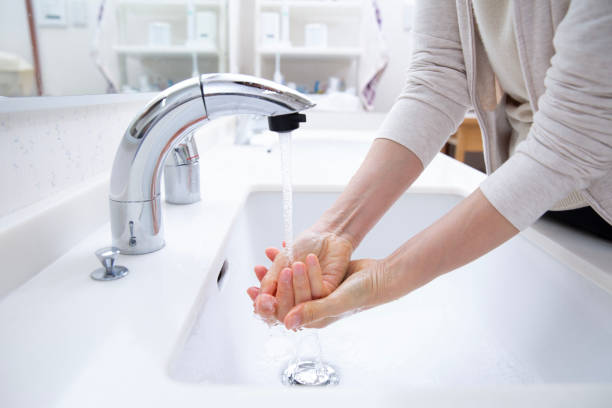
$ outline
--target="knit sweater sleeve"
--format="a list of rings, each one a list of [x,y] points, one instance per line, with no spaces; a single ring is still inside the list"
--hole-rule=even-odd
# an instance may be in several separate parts
[[[585,189],[612,169],[612,76],[609,71],[612,66],[612,2],[593,0],[572,1],[565,17],[558,26],[554,38],[555,54],[545,78],[546,91],[538,102],[538,111],[534,117],[534,122],[527,139],[517,146],[515,154],[481,184],[480,188],[491,204],[519,230],[526,228],[557,202],[573,191]]]
[[[378,137],[392,140],[403,145],[415,153],[425,167],[433,159],[445,142],[461,123],[470,104],[462,49],[460,40],[455,0],[424,0],[416,3],[413,33],[413,50],[411,63],[408,69],[405,87],[383,123],[378,133]]]

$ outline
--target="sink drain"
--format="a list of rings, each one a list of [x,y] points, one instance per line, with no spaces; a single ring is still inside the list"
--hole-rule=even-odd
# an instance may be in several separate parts
[[[310,386],[322,386],[335,385],[339,383],[339,378],[334,368],[327,364],[321,362],[309,361],[305,360],[290,364],[283,373],[282,378],[283,385]]]

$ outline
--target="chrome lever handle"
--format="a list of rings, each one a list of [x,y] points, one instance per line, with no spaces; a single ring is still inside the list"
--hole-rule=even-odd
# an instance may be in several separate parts
[[[102,281],[108,281],[122,278],[127,275],[129,271],[125,266],[115,265],[116,259],[120,252],[118,248],[114,247],[105,247],[96,251],[95,254],[103,266],[102,268],[99,268],[94,271],[90,275],[92,279]]]

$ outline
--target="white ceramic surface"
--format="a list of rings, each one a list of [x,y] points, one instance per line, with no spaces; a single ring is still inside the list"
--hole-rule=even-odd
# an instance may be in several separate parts
[[[348,317],[319,331],[324,359],[340,372],[341,386],[360,387],[474,386],[519,384],[612,382],[612,318],[612,296],[588,280],[565,267],[525,239],[519,236],[479,260],[440,278],[398,301]],[[267,264],[262,248],[277,245],[282,232],[280,193],[256,192],[250,195],[232,231],[226,251],[228,266],[220,286],[209,286],[205,304],[188,341],[170,371],[179,380],[216,384],[281,385],[280,373],[295,356],[312,357],[312,331],[293,334],[279,327],[271,329],[253,316],[251,302],[245,293],[246,288],[256,284],[251,267],[256,264]],[[441,216],[460,200],[460,196],[445,194],[409,194],[400,198],[359,247],[354,257],[384,257],[406,240]],[[294,207],[296,232],[307,228],[333,202],[337,193],[296,193]]]
[[[77,407],[142,406],[152,407],[251,406],[382,406],[475,407],[504,406],[607,407],[612,399],[612,383],[576,382],[587,375],[569,376],[566,382],[552,384],[549,376],[528,387],[521,384],[490,384],[468,376],[471,382],[449,387],[451,376],[433,386],[389,386],[374,388],[350,386],[348,373],[358,373],[361,368],[340,364],[346,384],[335,389],[309,390],[279,388],[276,382],[250,387],[251,376],[204,385],[182,381],[170,376],[199,313],[215,287],[218,271],[227,254],[227,242],[239,242],[239,248],[251,248],[254,235],[230,231],[240,216],[250,192],[280,191],[280,160],[275,144],[264,141],[244,148],[226,144],[201,148],[202,202],[187,206],[165,205],[166,247],[155,253],[139,256],[119,256],[118,263],[131,269],[126,279],[108,283],[93,282],[88,274],[99,266],[93,251],[109,244],[109,224],[87,232],[73,229],[76,244],[68,250],[57,248],[40,255],[38,248],[50,245],[73,218],[73,208],[86,209],[95,218],[108,199],[100,181],[34,212],[25,211],[1,224],[0,235],[4,241],[23,240],[40,225],[53,227],[38,231],[36,245],[19,246],[20,256],[13,256],[2,272],[22,267],[20,257],[44,259],[44,266],[27,281],[0,299],[0,407]],[[598,352],[598,338],[581,336],[584,327],[595,329],[609,318],[609,312],[597,321],[576,326],[573,333],[557,320],[575,322],[575,313],[594,313],[581,305],[584,284],[581,273],[593,280],[592,270],[607,278],[608,245],[582,259],[567,248],[554,247],[542,240],[541,247],[561,259],[579,259],[593,269],[558,266],[559,280],[548,275],[538,283],[524,283],[533,273],[519,271],[528,278],[517,280],[496,280],[497,275],[479,276],[483,285],[523,295],[535,303],[505,306],[494,303],[508,297],[475,297],[461,308],[473,320],[477,314],[490,323],[494,334],[531,344],[516,350],[531,350],[528,362],[560,355],[553,348],[567,349],[567,342],[590,342]],[[306,130],[294,133],[294,186],[297,193],[329,192],[336,194],[345,186],[366,153],[374,132]],[[438,155],[409,191],[413,194],[439,194],[468,195],[482,180],[484,175],[446,156]],[[251,254],[232,258],[225,291],[248,305],[242,282],[233,279],[252,279],[251,263],[267,243],[262,242]],[[562,290],[566,272],[581,284]],[[406,301],[430,305],[418,290]],[[512,316],[527,307],[534,317],[525,321]],[[419,314],[413,311],[402,327],[419,322]],[[515,257],[531,257],[535,248],[528,246],[526,252],[516,253]],[[195,364],[195,372],[182,371],[190,379],[201,372],[201,365]],[[540,322],[550,320],[548,325],[520,326],[520,322]],[[232,342],[253,333],[246,331],[228,340],[228,349]],[[235,371],[232,354],[220,354]],[[246,208],[260,213],[261,207],[250,202]],[[460,318],[450,322],[461,335]],[[580,356],[587,346],[569,347]],[[493,312],[509,313],[507,320],[499,319]],[[544,336],[549,328],[554,332],[555,342]],[[325,352],[332,350],[333,342],[323,342]],[[296,230],[308,219],[296,218]],[[227,312],[219,311],[218,318],[227,320]],[[266,240],[277,240],[264,230]],[[374,322],[382,331],[386,322]],[[541,304],[534,301],[539,296],[546,296]],[[223,323],[210,324],[224,331]],[[540,288],[550,284],[551,294]],[[353,319],[370,319],[367,313]],[[546,359],[540,367],[552,367]],[[242,289],[230,291],[232,283]],[[493,302],[483,306],[475,300]],[[508,318],[517,324],[505,326]],[[386,252],[391,242],[380,248]],[[468,328],[478,329],[477,322]],[[392,341],[384,338],[383,346]]]

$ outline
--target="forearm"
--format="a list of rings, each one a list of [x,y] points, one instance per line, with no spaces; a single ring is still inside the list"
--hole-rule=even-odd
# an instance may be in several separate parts
[[[480,190],[477,190],[446,215],[431,226],[415,236],[384,260],[364,259],[352,261],[348,268],[347,277],[338,288],[329,295],[320,299],[302,303],[294,307],[288,314],[284,322],[287,328],[294,329],[304,326],[309,327],[324,327],[347,313],[367,309],[398,298],[425,284],[441,274],[450,271],[479,257],[512,237],[518,232],[487,200]]]
[[[429,282],[438,276],[462,266],[480,257],[516,235],[519,231],[493,207],[479,189],[478,189],[435,223],[412,238],[387,258],[384,262],[384,278],[378,280],[377,290],[385,302],[399,297]]]
[[[332,206],[326,211],[315,225],[314,230],[331,232],[349,240],[355,249],[363,238],[387,210],[412,183],[423,170],[422,164],[416,155],[408,149],[398,143],[385,139],[375,139],[366,157],[344,191]]]

